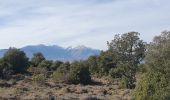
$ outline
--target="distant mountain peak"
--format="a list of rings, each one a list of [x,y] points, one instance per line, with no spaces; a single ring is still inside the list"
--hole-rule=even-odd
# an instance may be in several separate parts
[[[29,45],[22,48],[19,48],[23,51],[24,51],[29,58],[32,58],[33,54],[39,52],[41,52],[46,58],[46,59],[50,60],[54,60],[69,61],[80,60],[84,60],[88,58],[90,56],[94,55],[98,55],[100,54],[100,50],[89,48],[83,45],[78,46],[73,48],[72,46],[67,47],[69,48],[64,48],[60,46],[56,45],[52,45],[48,46],[43,44],[38,44],[40,45]],[[0,57],[2,57],[7,50],[8,49],[0,49]]]
[[[89,47],[87,47],[83,45],[80,45],[74,48],[75,49],[87,49]],[[89,48],[89,49],[90,49],[91,48]]]

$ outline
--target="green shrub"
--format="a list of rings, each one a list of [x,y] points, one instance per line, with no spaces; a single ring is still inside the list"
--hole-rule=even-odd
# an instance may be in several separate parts
[[[91,83],[91,76],[89,70],[89,68],[85,65],[88,63],[81,61],[79,62],[74,62],[71,64],[70,71],[69,79],[69,83],[74,84],[80,84],[78,83],[86,85]]]
[[[86,63],[82,62],[75,61],[77,62],[73,62],[69,67],[70,68],[67,68],[68,66],[62,64],[57,70],[57,71],[54,72],[52,76],[53,80],[57,82],[64,82],[70,84],[83,84],[85,85],[91,83],[91,78],[89,70],[87,66],[86,67]]]
[[[69,73],[65,73],[57,71],[55,71],[52,75],[53,80],[56,82],[69,83],[68,76],[69,78]]]
[[[9,48],[9,49],[4,55],[3,60],[7,63],[11,65],[10,69],[11,67],[11,71],[12,70],[17,73],[22,73],[26,71],[29,65],[28,66],[29,62],[28,64],[28,58],[27,58],[25,53],[24,52],[19,50],[20,49],[13,48]]]
[[[48,70],[51,70],[51,66],[53,62],[48,60],[44,60],[40,63],[39,63],[38,67],[40,68],[44,68]]]
[[[29,67],[27,71],[33,74],[33,75],[42,74],[47,75],[48,72],[46,68],[36,67]]]
[[[135,89],[133,93],[133,96],[134,100],[168,100],[170,99],[166,99],[170,97],[170,90],[169,86],[170,82],[168,77],[167,76],[167,75],[161,73],[156,71],[151,71],[153,72],[148,72],[145,74],[143,76],[139,82],[137,83],[137,87]]]
[[[62,64],[58,67],[60,68],[56,68],[58,69],[54,72],[53,73],[52,77],[55,82],[63,82],[68,83],[69,70],[70,64],[69,63],[65,63],[63,64]]]
[[[89,66],[89,70],[91,74],[96,75],[100,73],[100,68],[98,66],[98,56],[90,56],[87,61]]]
[[[64,63],[60,61],[55,61],[55,63],[54,61],[50,67],[51,70],[56,71],[60,66],[61,65]]]
[[[13,73],[13,71],[10,64],[6,62],[2,59],[0,61],[0,78],[4,79],[8,79],[12,77],[11,76]]]
[[[147,66],[147,72],[143,74],[143,78],[142,76],[139,82],[138,82],[133,94],[133,96],[134,100],[169,100],[170,96],[170,58],[170,30],[169,32],[165,31],[160,36],[156,36],[153,41],[148,45],[147,54],[145,60],[145,62]]]
[[[46,80],[46,76],[43,74],[37,74],[39,75],[34,75],[32,79],[33,79],[33,82],[37,84],[42,85],[44,84]]]
[[[113,78],[121,78],[122,77],[121,70],[118,68],[112,68],[109,72],[109,76]]]
[[[33,56],[31,60],[31,65],[35,67],[37,67],[44,59],[45,61],[45,58],[42,53],[38,52],[38,53],[33,54]]]

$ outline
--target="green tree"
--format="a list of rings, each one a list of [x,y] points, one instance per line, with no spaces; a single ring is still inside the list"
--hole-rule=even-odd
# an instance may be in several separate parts
[[[146,43],[142,41],[139,37],[140,34],[136,32],[131,32],[120,35],[118,33],[110,43],[108,41],[108,48],[109,46],[108,52],[112,54],[113,56],[112,55],[113,62],[116,58],[115,65],[116,63],[116,70],[121,70],[122,77],[124,77],[127,81],[126,87],[129,88],[133,88],[134,86],[136,70],[138,65],[143,59],[145,56],[145,50]],[[121,71],[116,71],[119,72]]]
[[[57,82],[60,82],[69,83],[70,69],[70,63],[68,62],[66,62],[62,64],[58,67],[56,71],[55,70],[52,76],[53,80]]]
[[[9,79],[13,73],[11,65],[3,60],[4,59],[0,59],[0,78],[5,79]]]
[[[100,73],[100,68],[98,66],[98,56],[90,56],[87,61],[88,63],[89,69],[91,73],[92,74],[96,74]]]
[[[25,53],[24,52],[19,50],[20,49],[13,48],[9,48],[9,50],[5,53],[3,58],[5,62],[6,62],[11,65],[12,70],[15,70],[13,71],[17,73],[24,72],[25,72],[28,67],[28,58],[27,58]]]
[[[60,67],[61,64],[62,66],[63,62],[61,61],[56,61],[54,62],[53,62],[51,66],[51,70],[55,71],[56,70]]]
[[[168,31],[164,31],[160,36],[156,36],[153,41],[148,45],[146,58],[145,61],[147,67],[147,71],[140,80],[137,84],[137,86],[134,91],[133,96],[135,100],[169,100],[170,98],[170,32]]]
[[[51,70],[51,66],[53,62],[49,60],[44,60],[42,61],[40,62],[42,63],[39,63],[38,67],[44,68],[50,71]]]
[[[79,84],[80,83],[86,85],[91,83],[91,78],[90,74],[89,69],[86,62],[80,61],[81,62],[76,61],[72,63],[70,67],[69,84],[70,83],[75,84]]]
[[[98,66],[100,70],[99,74],[100,72],[100,75],[106,75],[107,76],[108,75],[110,70],[116,67],[116,66],[118,59],[116,58],[119,58],[115,55],[116,54],[109,51],[105,51],[107,52],[101,52],[100,56],[98,58]]]
[[[44,59],[45,61],[45,58],[42,53],[38,52],[38,53],[33,54],[33,56],[31,60],[31,64],[35,67],[37,67]]]

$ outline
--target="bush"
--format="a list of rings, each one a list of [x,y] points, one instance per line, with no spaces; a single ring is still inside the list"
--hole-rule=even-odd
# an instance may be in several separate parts
[[[112,68],[109,72],[109,76],[113,78],[121,78],[122,77],[121,70],[118,68]]]
[[[38,67],[40,68],[44,68],[48,70],[51,70],[51,66],[53,62],[52,61],[44,60],[40,63],[39,63]]]
[[[59,72],[60,71],[55,71],[52,75],[53,80],[56,82],[69,83],[69,79],[68,81],[69,77],[68,79],[69,76],[69,73]]]
[[[50,68],[50,69],[54,71],[58,69],[57,68],[61,67],[59,66],[63,64],[64,63],[60,61],[56,61],[54,62],[53,62]]]
[[[137,87],[135,89],[133,93],[133,99],[136,100],[170,100],[166,98],[170,98],[170,90],[169,83],[170,85],[169,77],[167,77],[167,75],[161,73],[156,71],[157,72],[153,71],[152,72],[148,72],[145,74],[143,76],[139,82],[137,83]]]
[[[100,73],[100,68],[98,66],[98,56],[90,56],[87,61],[89,65],[89,70],[91,74],[96,75]]]
[[[33,54],[33,56],[31,60],[31,62],[32,66],[37,67],[44,59],[45,61],[45,58],[42,53],[38,52],[38,53]]]
[[[144,73],[139,82],[138,82],[133,94],[133,98],[136,100],[169,100],[170,98],[170,60],[170,55],[169,57],[170,51],[170,32],[164,31],[160,36],[156,36],[153,41],[148,46],[147,54],[145,59],[145,63],[147,66],[147,72]]]
[[[0,61],[0,78],[4,79],[8,79],[11,78],[12,73],[13,75],[13,70],[10,69],[12,69],[10,64],[9,64],[2,59]]]
[[[68,63],[63,63],[65,64],[61,64],[57,70],[53,73],[52,77],[55,82],[61,82],[68,83],[69,81],[68,77],[69,75],[69,70],[70,64]]]
[[[24,52],[19,50],[20,49],[13,48],[9,48],[9,49],[4,55],[3,60],[12,66],[10,67],[14,72],[18,73],[22,73],[26,71],[28,67],[29,62],[28,64],[28,58],[27,58],[25,53]]]
[[[82,84],[86,85],[90,83],[91,83],[91,78],[90,73],[88,68],[84,62],[80,62],[76,61],[77,62],[73,62],[69,67],[64,64],[63,64],[57,69],[58,70],[54,72],[52,76],[53,77],[53,81],[54,80],[57,82],[64,82],[70,84]]]
[[[37,74],[39,75],[34,75],[32,79],[33,79],[33,82],[39,85],[43,85],[45,83],[46,79],[45,75],[43,74]]]
[[[89,70],[90,69],[86,66],[86,62],[85,62],[79,61],[81,62],[74,62],[72,63],[70,69],[71,67],[70,72],[69,79],[69,83],[74,84],[80,84],[78,83],[85,85],[92,83],[91,82],[91,78]]]

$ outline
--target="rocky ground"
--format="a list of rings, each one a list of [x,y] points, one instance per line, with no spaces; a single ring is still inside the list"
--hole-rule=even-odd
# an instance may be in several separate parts
[[[125,89],[119,89],[119,87],[115,81],[113,85],[104,78],[100,79],[101,78],[93,78],[94,83],[93,84],[84,86],[79,84],[80,85],[71,85],[59,83],[55,83],[49,79],[43,84],[37,84],[33,82],[31,77],[25,77],[25,78],[18,81],[17,81],[13,79],[8,81],[2,80],[0,80],[0,100],[50,100],[48,99],[53,100],[130,100],[131,98],[130,99],[131,90]]]

